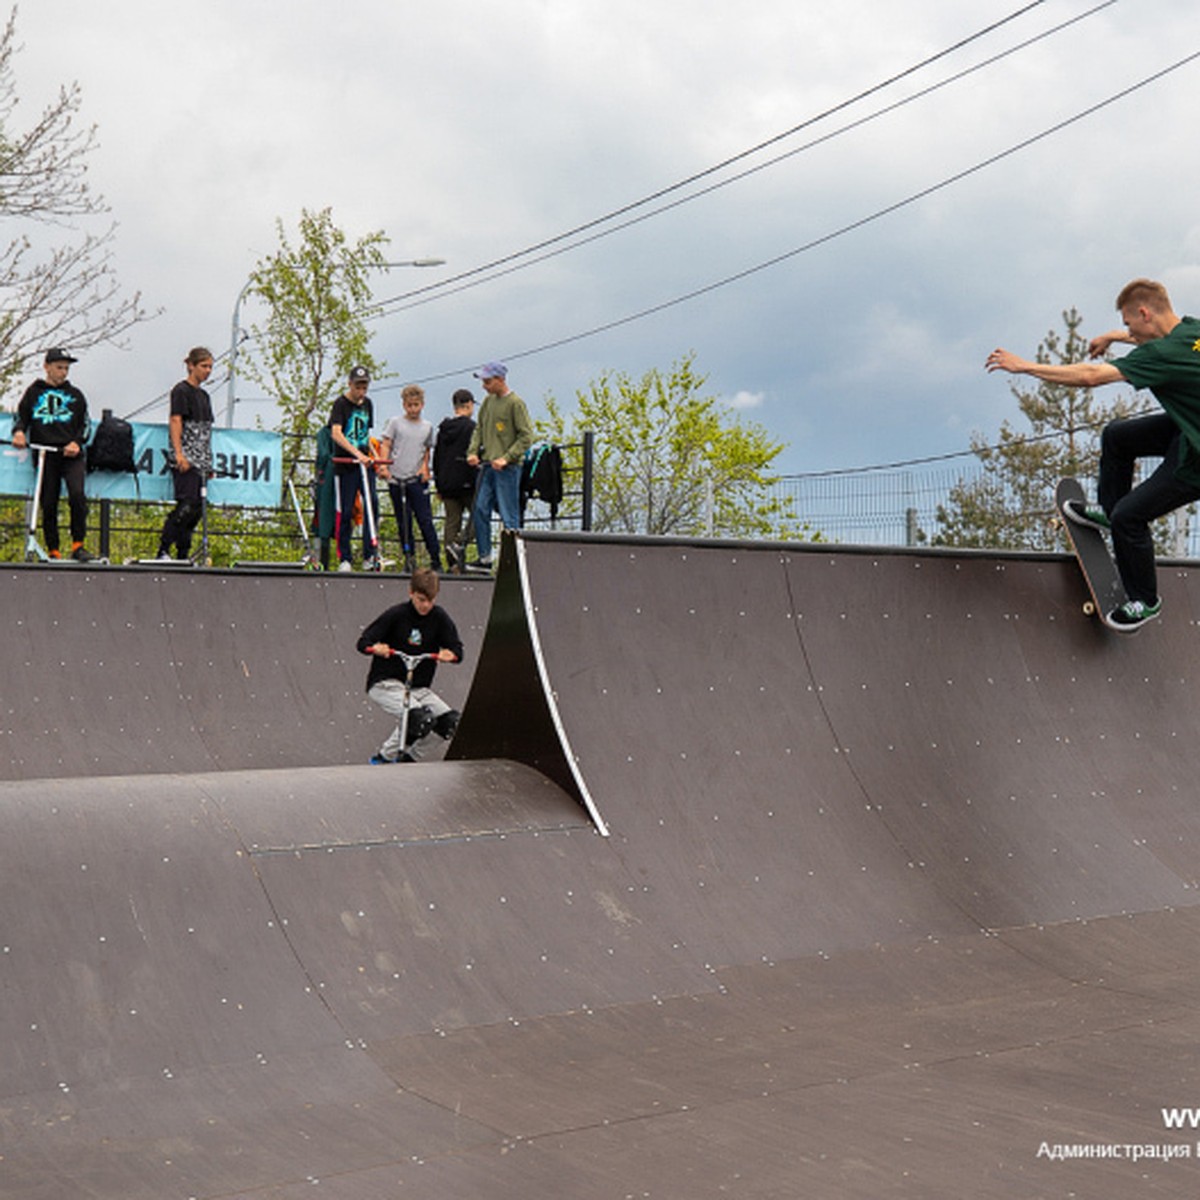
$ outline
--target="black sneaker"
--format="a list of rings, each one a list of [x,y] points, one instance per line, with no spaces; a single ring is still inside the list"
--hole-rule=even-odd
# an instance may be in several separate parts
[[[1140,601],[1127,601],[1107,615],[1104,622],[1111,628],[1122,633],[1134,633],[1150,621],[1159,617],[1162,609],[1161,599],[1157,599],[1151,605]]]
[[[1101,531],[1108,531],[1111,527],[1108,516],[1099,505],[1093,505],[1072,499],[1066,501],[1062,507],[1064,513],[1073,523]]]
[[[74,561],[83,563],[95,561],[95,556],[82,545],[73,551],[71,556]]]
[[[460,552],[458,547],[453,544],[448,544],[445,548],[445,554],[448,570],[456,570],[460,564]]]

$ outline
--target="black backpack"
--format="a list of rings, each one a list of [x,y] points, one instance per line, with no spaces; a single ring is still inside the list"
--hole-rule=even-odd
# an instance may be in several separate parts
[[[133,428],[128,421],[107,413],[101,418],[87,452],[87,467],[89,471],[101,470],[117,472],[136,473],[137,467],[134,452],[134,439]]]

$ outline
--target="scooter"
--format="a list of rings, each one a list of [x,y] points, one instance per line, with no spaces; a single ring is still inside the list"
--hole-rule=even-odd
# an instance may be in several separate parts
[[[399,728],[400,738],[400,748],[398,757],[395,761],[399,763],[410,763],[416,760],[407,748],[409,744],[408,733],[412,708],[412,686],[414,673],[421,661],[428,659],[437,659],[438,655],[434,653],[411,655],[393,648],[390,652],[390,657],[399,657],[405,665],[406,671],[404,686],[403,706]],[[426,728],[413,741],[419,740],[430,730]]]
[[[370,563],[364,563],[364,570],[380,571],[384,568],[379,549],[379,542],[375,511],[375,506],[372,502],[367,462],[349,457],[334,457],[333,462],[339,464],[350,464],[357,461],[360,468],[362,481],[362,501],[371,549]],[[391,460],[372,458],[371,463],[372,469],[381,464],[390,464]]]

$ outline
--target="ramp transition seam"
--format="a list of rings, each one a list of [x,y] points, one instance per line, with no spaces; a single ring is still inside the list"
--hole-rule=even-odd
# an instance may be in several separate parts
[[[420,837],[381,838],[342,842],[307,843],[290,846],[266,846],[246,850],[253,858],[265,858],[317,852],[333,853],[352,850],[401,849],[439,845],[468,844],[485,841],[502,841],[515,837],[569,836],[574,833],[590,831],[591,823],[579,822],[528,829],[497,830],[466,834],[462,833],[433,835]]]

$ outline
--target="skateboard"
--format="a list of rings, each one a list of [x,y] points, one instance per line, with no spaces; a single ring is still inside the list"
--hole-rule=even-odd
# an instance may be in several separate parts
[[[1127,600],[1116,566],[1102,533],[1098,530],[1077,524],[1066,516],[1062,506],[1069,500],[1085,501],[1086,497],[1083,489],[1076,479],[1067,478],[1060,481],[1056,489],[1056,504],[1061,521],[1080,567],[1090,597],[1083,605],[1084,614],[1099,617],[1105,624],[1107,615]]]

